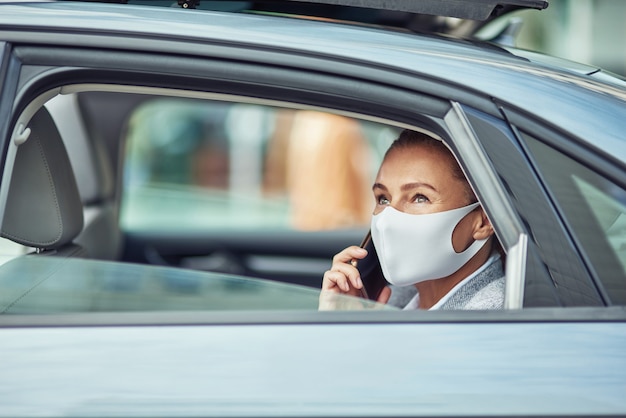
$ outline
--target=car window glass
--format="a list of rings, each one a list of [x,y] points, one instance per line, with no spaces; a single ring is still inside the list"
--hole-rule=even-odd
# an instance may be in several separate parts
[[[140,105],[131,115],[127,132],[121,217],[121,226],[126,230],[212,230],[286,229],[311,231],[358,227],[368,225],[373,203],[371,185],[383,154],[399,130],[378,124],[311,110],[292,110],[266,106],[212,101],[157,98]]]
[[[621,265],[624,272],[626,272],[626,201],[624,191],[618,188],[612,188],[608,193],[598,188],[573,174],[572,178],[579,191],[589,206],[600,229],[606,238],[612,250],[615,254]]]
[[[523,134],[534,157],[541,168],[544,178],[551,190],[585,254],[612,304],[626,304],[626,190],[551,147],[540,142],[531,136]]]
[[[36,314],[106,312],[206,311],[275,311],[290,310],[315,311],[319,309],[320,293],[318,289],[245,277],[166,267],[73,258],[28,256],[18,257],[2,265],[0,269],[0,314]],[[372,309],[395,310],[392,306],[379,305],[364,299],[334,294],[328,296],[334,310]],[[20,280],[14,280],[19,274]]]

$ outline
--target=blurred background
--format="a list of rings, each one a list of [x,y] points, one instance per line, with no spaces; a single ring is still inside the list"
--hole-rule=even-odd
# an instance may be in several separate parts
[[[524,22],[517,38],[517,47],[543,52],[548,54],[599,67],[622,76],[626,76],[626,0],[549,0],[549,7],[541,12],[532,10],[516,13],[512,15],[522,17]]]

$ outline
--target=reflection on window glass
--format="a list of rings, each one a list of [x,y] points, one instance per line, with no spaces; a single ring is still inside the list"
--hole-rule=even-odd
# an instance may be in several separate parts
[[[583,252],[590,268],[596,275],[610,303],[622,305],[626,304],[626,191],[611,181],[549,146],[545,145],[529,135],[523,134],[545,180],[557,201],[564,216]]]
[[[618,200],[620,197],[620,189],[615,189],[617,195],[610,195],[594,187],[593,185],[574,175],[573,178],[575,184],[589,206],[597,222],[611,247],[621,264],[622,270],[626,275],[626,205]]]
[[[4,264],[0,270],[0,314],[45,314],[99,312],[215,311],[276,311],[289,310],[318,311],[320,297],[319,289],[233,275],[227,275],[166,267],[75,258],[47,257],[23,257]],[[367,300],[334,294],[325,299],[337,310],[374,309],[397,309],[391,306],[379,305]],[[23,280],[12,280],[18,274]]]
[[[131,116],[127,133],[121,220],[125,230],[210,229],[274,229],[323,230],[363,226],[368,223],[373,205],[371,185],[383,153],[400,130],[382,125],[316,111],[292,110],[266,106],[190,99],[156,98],[142,104]]]

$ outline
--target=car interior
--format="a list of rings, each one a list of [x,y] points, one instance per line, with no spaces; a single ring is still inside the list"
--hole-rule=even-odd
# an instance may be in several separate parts
[[[318,288],[333,255],[340,249],[361,241],[367,232],[372,201],[370,185],[383,152],[400,129],[315,110],[298,110],[271,106],[180,97],[134,93],[89,91],[76,94],[54,95],[39,108],[36,100],[23,114],[34,113],[25,131],[31,130],[29,138],[41,138],[49,147],[25,153],[38,142],[28,140],[29,148],[19,146],[14,165],[22,170],[13,173],[2,237],[20,245],[14,256],[31,253],[41,256],[77,257],[176,267],[249,276]],[[307,165],[302,155],[318,155]],[[327,156],[330,149],[335,149],[335,162]],[[48,207],[58,208],[57,214],[46,211]],[[324,164],[326,169],[315,171],[315,166]],[[294,135],[300,139],[288,146]],[[293,191],[307,189],[306,195]],[[252,130],[263,135],[251,136]],[[53,224],[58,230],[48,231]],[[42,192],[31,193],[34,187]]]

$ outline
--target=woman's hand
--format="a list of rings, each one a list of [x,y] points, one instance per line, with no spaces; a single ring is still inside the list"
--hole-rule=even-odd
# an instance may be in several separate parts
[[[363,286],[358,269],[355,266],[355,262],[363,258],[367,255],[367,251],[361,247],[355,246],[350,246],[334,256],[330,270],[326,271],[323,277],[322,286],[322,291],[329,291],[335,293],[340,293],[355,296],[361,296],[361,290]]]
[[[322,292],[327,292],[338,293],[362,297],[363,284],[358,270],[355,266],[359,259],[363,259],[367,254],[366,250],[357,246],[350,246],[334,256],[330,270],[326,271],[323,277],[322,286]],[[390,297],[391,291],[390,287],[385,287],[379,296],[377,302],[382,303],[386,303]]]

